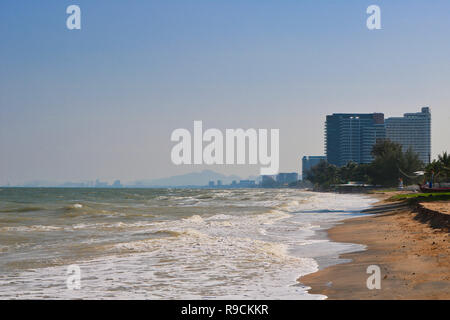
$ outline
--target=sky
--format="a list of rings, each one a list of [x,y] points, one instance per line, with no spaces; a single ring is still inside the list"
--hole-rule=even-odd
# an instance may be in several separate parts
[[[175,166],[171,161],[171,133],[179,127],[193,131],[193,120],[201,120],[205,129],[264,128],[280,129],[280,172],[301,171],[300,160],[303,155],[324,155],[324,123],[326,114],[348,112],[384,112],[386,117],[419,111],[422,106],[430,106],[432,111],[432,156],[450,149],[450,41],[450,2],[446,0],[425,1],[405,0],[388,1],[376,0],[189,0],[148,1],[144,0],[49,1],[1,0],[0,9],[0,185],[25,183],[34,180],[57,181],[114,180],[129,181],[160,178],[206,169],[243,176],[259,174],[259,165],[208,166],[190,165]],[[380,6],[382,30],[371,30],[366,27],[367,7],[373,4]],[[66,8],[73,3],[81,7],[81,30],[68,30]]]

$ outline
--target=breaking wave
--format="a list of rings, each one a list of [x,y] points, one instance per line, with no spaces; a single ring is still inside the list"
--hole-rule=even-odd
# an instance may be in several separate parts
[[[302,275],[316,271],[319,265],[312,251],[319,246],[329,254],[337,251],[327,239],[313,239],[315,232],[325,225],[345,218],[370,204],[370,200],[363,197],[313,193],[290,189],[250,190],[114,190],[98,193],[63,190],[58,195],[32,196],[41,199],[38,205],[17,205],[0,208],[2,225],[0,229],[2,237],[0,271],[4,277],[0,277],[0,298],[86,298],[203,299],[323,299],[321,295],[311,295],[296,280]],[[65,289],[66,265],[77,263],[88,277],[83,279],[83,291],[70,291]],[[30,200],[24,197],[24,203]]]

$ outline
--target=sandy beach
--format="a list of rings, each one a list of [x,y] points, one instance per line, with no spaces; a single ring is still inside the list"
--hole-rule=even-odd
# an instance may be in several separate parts
[[[449,240],[450,202],[446,201],[421,204],[413,207],[394,204],[394,208],[385,207],[393,205],[384,200],[390,197],[391,193],[376,195],[382,199],[376,204],[371,215],[348,220],[328,230],[328,235],[331,240],[339,242],[363,244],[368,248],[364,251],[340,255],[344,259],[349,259],[349,262],[325,268],[315,273],[307,275],[299,279],[301,283],[311,287],[310,293],[326,295],[330,299],[450,299],[450,251]],[[366,273],[369,265],[378,265],[381,270],[381,289],[368,290],[366,283],[370,274]]]

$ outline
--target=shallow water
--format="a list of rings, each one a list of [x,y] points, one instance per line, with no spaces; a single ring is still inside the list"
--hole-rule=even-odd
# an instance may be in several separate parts
[[[359,214],[360,210],[368,207],[374,200],[362,196],[313,193],[290,189],[185,190],[156,189],[1,189],[0,194],[0,298],[47,298],[66,299],[70,298],[175,299],[320,299],[325,297],[310,294],[296,280],[299,276],[316,271],[320,265],[338,263],[337,254],[361,249],[358,245],[333,243],[318,235],[320,231],[341,220]],[[81,290],[69,290],[66,285],[68,265],[78,265],[81,270]]]

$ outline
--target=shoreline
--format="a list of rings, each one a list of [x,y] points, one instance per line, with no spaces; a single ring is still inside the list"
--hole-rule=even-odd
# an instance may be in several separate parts
[[[448,226],[449,219],[442,208],[447,208],[448,202],[414,207],[396,204],[387,204],[386,200],[394,193],[383,194],[370,194],[381,201],[374,204],[371,209],[364,211],[370,215],[345,220],[325,231],[332,242],[360,244],[365,246],[366,250],[341,254],[338,258],[350,261],[318,269],[319,271],[301,277],[297,280],[303,285],[310,287],[308,294],[321,294],[327,296],[329,300],[358,299],[450,299],[450,240]],[[381,289],[368,290],[366,282],[371,275],[366,272],[370,265],[379,265],[381,272]],[[441,214],[433,210],[437,208],[445,213]]]

